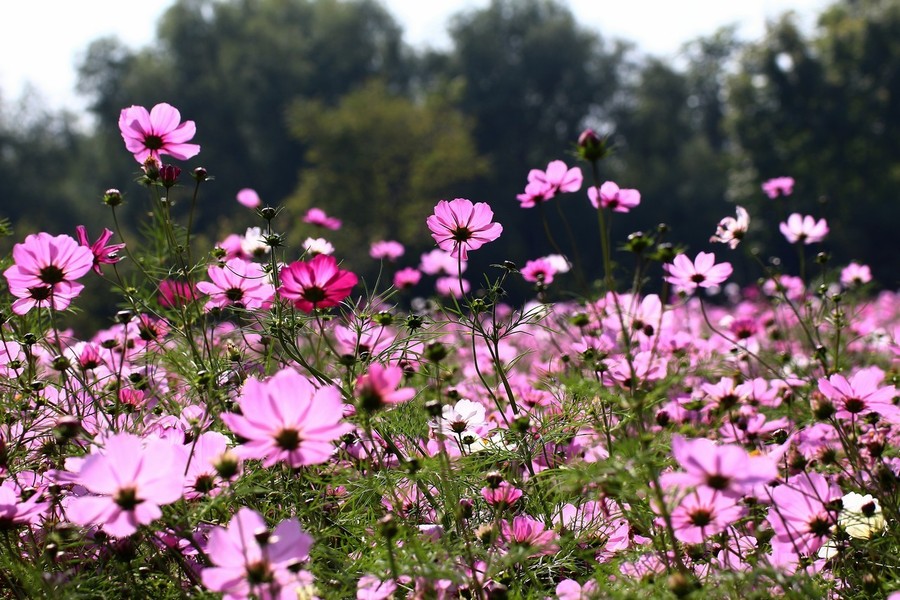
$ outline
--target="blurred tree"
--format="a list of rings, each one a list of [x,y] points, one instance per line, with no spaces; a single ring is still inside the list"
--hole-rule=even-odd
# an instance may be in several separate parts
[[[369,243],[383,239],[397,239],[408,246],[407,264],[417,263],[416,253],[433,246],[424,223],[437,200],[455,198],[460,185],[486,173],[487,162],[476,154],[471,121],[450,105],[452,91],[430,95],[418,101],[392,93],[383,81],[375,80],[345,96],[333,108],[322,102],[296,101],[289,113],[290,129],[308,149],[304,160],[309,165],[301,171],[299,187],[287,204],[294,219],[314,205],[343,220],[343,229],[327,236],[355,269],[363,269],[372,264],[368,256]],[[291,227],[296,237],[291,240],[295,246],[307,236],[319,237],[311,228]]]
[[[759,190],[759,182],[772,177],[789,174],[798,180],[795,192],[786,202],[786,212],[799,212],[828,218],[832,230],[826,244],[842,264],[853,258],[869,263],[883,283],[894,286],[898,281],[898,261],[895,251],[885,251],[885,242],[895,238],[900,212],[897,190],[900,185],[900,3],[896,0],[849,0],[834,4],[821,15],[815,34],[805,38],[790,14],[771,26],[765,39],[748,48],[730,88],[731,130],[740,155],[740,169],[735,172],[735,196],[764,210],[756,210],[757,215],[771,214],[760,232],[780,240],[776,223],[783,215],[775,215]]]

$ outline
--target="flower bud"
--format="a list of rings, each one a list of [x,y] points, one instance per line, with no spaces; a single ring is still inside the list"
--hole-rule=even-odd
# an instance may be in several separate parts
[[[160,164],[159,160],[151,155],[146,158],[142,165],[142,168],[148,181],[158,181],[160,174]]]
[[[586,161],[593,162],[599,161],[609,155],[610,149],[608,142],[606,138],[601,138],[593,129],[587,128],[579,135],[577,143],[577,150],[579,157]]]
[[[170,188],[176,184],[181,173],[181,169],[174,165],[166,164],[161,167],[159,172],[160,180],[165,188]]]
[[[196,181],[201,182],[208,181],[209,177],[207,169],[203,167],[196,167],[192,172],[192,176]]]
[[[118,189],[111,188],[106,191],[103,196],[103,203],[111,207],[115,207],[121,205],[123,201],[123,197],[121,193]]]

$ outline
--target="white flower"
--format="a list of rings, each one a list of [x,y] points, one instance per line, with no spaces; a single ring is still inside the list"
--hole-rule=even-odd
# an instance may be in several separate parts
[[[270,249],[263,236],[261,228],[257,227],[252,227],[247,229],[246,233],[240,240],[241,249],[244,254],[251,257],[258,257],[268,253]]]
[[[303,243],[303,245],[305,252],[311,255],[319,255],[317,254],[330,255],[334,253],[334,246],[329,242],[323,238],[307,238]]]
[[[853,491],[842,496],[843,507],[838,518],[838,525],[844,529],[849,536],[858,539],[869,539],[873,534],[885,530],[886,524],[878,500],[868,494],[864,496]]]
[[[551,254],[542,258],[549,263],[557,273],[566,273],[570,270],[571,266],[567,258],[559,254]]]

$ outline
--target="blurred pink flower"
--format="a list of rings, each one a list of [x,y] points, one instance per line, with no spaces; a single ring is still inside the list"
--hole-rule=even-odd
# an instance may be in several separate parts
[[[540,257],[539,259],[528,261],[524,267],[519,271],[525,281],[534,282],[541,282],[547,286],[552,282],[557,271],[550,262]]]
[[[798,213],[792,213],[785,222],[780,223],[779,228],[789,243],[796,243],[801,242],[807,245],[822,241],[830,231],[824,218],[817,221],[811,216],[802,216]]]
[[[309,209],[303,218],[303,222],[327,229],[332,230],[339,230],[342,225],[342,220],[332,217],[330,217],[321,209],[313,207]]]
[[[166,154],[180,160],[186,160],[198,154],[200,150],[200,145],[186,143],[194,137],[197,130],[193,121],[181,122],[181,116],[179,111],[167,103],[161,103],[153,107],[149,113],[143,106],[132,106],[121,111],[119,119],[119,128],[128,150],[133,153],[138,163],[143,163],[150,156],[160,161],[160,154]]]
[[[804,472],[790,478],[784,484],[774,488],[771,492],[772,505],[768,513],[767,519],[775,533],[771,542],[774,550],[793,555],[812,555],[829,539],[833,527],[836,523],[840,506],[838,502],[843,494],[837,486],[830,484],[821,474],[814,472]]]
[[[291,467],[324,463],[330,458],[335,448],[333,442],[352,429],[351,425],[341,422],[343,407],[341,394],[335,386],[327,386],[316,389],[308,379],[291,369],[283,369],[264,382],[252,377],[245,382],[238,401],[242,414],[226,412],[221,415],[222,421],[236,434],[248,440],[234,450],[237,455],[246,459],[261,459],[264,467],[269,467],[283,460]]]
[[[841,270],[840,282],[846,287],[853,287],[862,285],[871,282],[872,278],[870,267],[867,265],[861,265],[855,262],[852,262]]]
[[[393,278],[393,284],[395,288],[402,289],[412,287],[418,284],[422,276],[421,272],[414,268],[408,267],[396,272]]]
[[[764,192],[770,199],[774,199],[780,196],[787,196],[792,194],[793,188],[795,181],[792,177],[779,177],[770,179],[763,183],[761,187]]]
[[[715,235],[710,238],[710,242],[717,242],[727,244],[733,249],[737,247],[749,228],[749,214],[742,206],[736,206],[736,217],[725,217],[719,221]]]
[[[404,254],[405,250],[402,244],[396,241],[390,240],[383,240],[372,243],[370,247],[370,256],[374,259],[386,259],[392,262]]]
[[[298,261],[283,267],[280,273],[281,286],[278,290],[279,295],[293,302],[295,307],[302,311],[309,313],[318,308],[326,308],[336,306],[348,296],[359,280],[353,272],[339,269],[337,261],[333,256],[320,254],[308,261]]]
[[[399,366],[391,365],[386,367],[378,363],[371,363],[365,374],[361,375],[357,380],[354,392],[360,407],[366,410],[373,411],[391,404],[396,404],[408,401],[416,394],[416,389],[408,387],[397,389],[404,376],[404,372]]]
[[[517,195],[521,208],[531,208],[536,204],[553,198],[557,192],[575,192],[580,189],[583,181],[583,174],[579,167],[568,168],[566,164],[560,160],[549,162],[546,171],[532,169],[528,175],[528,183],[523,194]]]
[[[490,222],[494,215],[488,204],[481,202],[473,204],[469,199],[458,198],[448,202],[441,199],[435,207],[435,213],[427,218],[426,222],[437,245],[443,250],[450,252],[451,257],[468,261],[468,250],[476,250],[484,244],[495,240],[501,235],[503,228],[499,223]]]
[[[501,530],[500,537],[507,547],[515,545],[531,547],[536,551],[529,556],[533,557],[556,553],[560,547],[556,542],[558,538],[556,533],[552,530],[547,530],[545,524],[527,515],[519,515],[514,517],[511,523],[505,520],[501,522]]]
[[[262,202],[257,192],[250,188],[243,188],[236,194],[237,201],[244,206],[253,209],[258,208]]]

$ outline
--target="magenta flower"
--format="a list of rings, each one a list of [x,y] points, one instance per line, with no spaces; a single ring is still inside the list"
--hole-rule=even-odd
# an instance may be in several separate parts
[[[663,268],[668,274],[665,280],[675,285],[677,289],[686,293],[691,293],[698,287],[709,288],[721,284],[731,275],[733,269],[730,263],[715,264],[715,257],[713,253],[700,252],[693,263],[689,258],[683,254],[676,255],[672,264],[665,264]]]
[[[267,304],[274,294],[274,287],[268,281],[267,276],[259,264],[246,261],[239,258],[232,258],[226,262],[224,266],[212,265],[208,268],[208,275],[212,282],[199,282],[196,287],[198,291],[211,297],[205,306],[206,310],[231,306],[239,308],[255,309],[260,308]]]
[[[342,225],[342,221],[334,217],[330,217],[321,209],[313,207],[309,209],[303,218],[303,222],[327,229],[332,230],[336,230],[340,229]]]
[[[440,249],[450,252],[451,257],[468,261],[468,250],[476,250],[484,244],[497,239],[501,235],[503,228],[499,223],[490,222],[494,215],[488,204],[481,202],[473,204],[470,200],[458,198],[449,202],[442,200],[435,206],[435,214],[428,217],[426,221],[434,239]]]
[[[402,244],[396,241],[390,240],[384,240],[372,243],[370,247],[370,256],[374,259],[385,259],[392,262],[404,254],[405,250]]]
[[[510,507],[518,501],[523,495],[522,491],[505,481],[501,481],[496,487],[484,487],[481,491],[482,496],[487,503],[492,506],[506,507]]]
[[[748,230],[750,221],[748,212],[742,206],[736,206],[736,217],[726,217],[721,219],[717,227],[716,234],[710,238],[710,242],[716,242],[728,244],[731,249],[735,249],[739,244]]]
[[[74,281],[87,273],[94,264],[94,255],[91,249],[80,245],[71,237],[66,235],[52,236],[45,232],[26,236],[24,243],[16,244],[13,249],[14,264],[5,270],[4,275],[8,281],[10,293],[18,298],[12,305],[12,311],[22,316],[34,307],[49,306],[56,310],[62,310],[68,307],[72,300],[80,293],[84,286]]]
[[[253,209],[258,208],[262,202],[257,192],[250,188],[244,188],[239,190],[236,196],[237,201],[245,207]]]
[[[774,199],[780,196],[787,196],[792,194],[793,188],[795,181],[792,177],[778,177],[766,181],[761,186],[763,191],[770,199]]]
[[[614,212],[626,213],[640,204],[641,197],[639,191],[635,189],[620,189],[618,185],[610,180],[601,185],[599,189],[593,186],[589,187],[587,192],[590,202],[595,209],[606,208],[611,208]]]
[[[247,459],[261,459],[264,467],[269,467],[283,460],[292,468],[326,462],[335,450],[333,442],[354,428],[342,422],[343,404],[339,390],[332,385],[316,389],[310,381],[293,370],[283,369],[265,382],[250,377],[245,383],[238,400],[242,414],[222,413],[221,419],[234,433],[248,440],[234,450],[241,457]]]
[[[385,367],[379,363],[372,363],[366,372],[358,378],[354,393],[361,408],[368,411],[373,411],[388,405],[405,402],[413,397],[417,392],[414,388],[397,388],[404,376],[403,368],[393,365]]]
[[[811,216],[802,216],[798,213],[793,213],[788,217],[787,222],[780,223],[779,228],[781,232],[790,243],[796,243],[801,242],[807,245],[822,241],[829,232],[826,220],[824,218],[817,221]]]
[[[725,495],[713,489],[705,487],[698,487],[693,492],[686,495],[672,511],[670,516],[676,539],[686,543],[697,544],[701,543],[708,537],[723,531],[744,515],[745,509],[737,503],[737,499]]]
[[[128,150],[133,153],[137,162],[143,164],[148,157],[152,157],[159,161],[162,154],[170,155],[179,160],[186,160],[198,154],[200,150],[200,145],[187,143],[197,132],[193,121],[181,122],[181,116],[179,111],[167,103],[161,103],[153,107],[149,113],[143,106],[132,106],[121,111],[119,119],[119,128]]]
[[[133,534],[140,525],[148,524],[162,516],[160,506],[175,502],[182,497],[184,464],[171,441],[157,438],[146,440],[128,433],[120,433],[107,438],[102,452],[96,451],[85,458],[75,478],[75,482],[83,486],[91,495],[69,498],[65,512],[72,522],[86,526],[96,525],[112,536],[121,537]]]
[[[559,550],[557,543],[557,534],[552,530],[547,530],[545,524],[527,515],[519,515],[514,517],[511,523],[505,520],[501,522],[500,539],[509,547],[514,546],[530,546],[536,551],[529,556],[534,557],[549,554],[553,554]]]
[[[159,287],[158,303],[165,308],[174,308],[184,306],[197,299],[197,292],[190,282],[168,279],[160,280]]]
[[[243,507],[234,515],[226,528],[215,527],[210,534],[206,550],[210,560],[215,566],[202,570],[201,577],[203,584],[212,591],[224,593],[227,600],[244,600],[252,597],[270,600],[301,597],[299,593],[312,584],[312,574],[297,569],[299,564],[307,559],[314,539],[302,530],[298,521],[294,519],[284,520],[272,532],[267,528],[262,517],[251,509]]]
[[[552,282],[557,271],[550,262],[543,258],[540,258],[535,260],[529,261],[526,264],[520,271],[522,276],[525,281],[534,282],[540,282],[548,286]]]
[[[76,227],[76,232],[80,245],[90,248],[94,256],[93,269],[98,275],[102,275],[100,264],[114,264],[122,260],[116,254],[125,247],[125,243],[109,245],[106,245],[109,240],[115,233],[105,227],[103,232],[95,242],[91,244],[87,235],[86,228],[81,224]]]
[[[393,278],[393,286],[399,289],[405,289],[417,285],[421,279],[422,273],[416,269],[411,267],[407,267],[396,272]]]
[[[306,262],[298,261],[284,267],[280,272],[281,286],[278,290],[279,295],[293,302],[296,308],[308,313],[318,308],[326,308],[336,306],[348,296],[359,280],[354,273],[338,268],[337,260],[332,256],[321,254]]]

